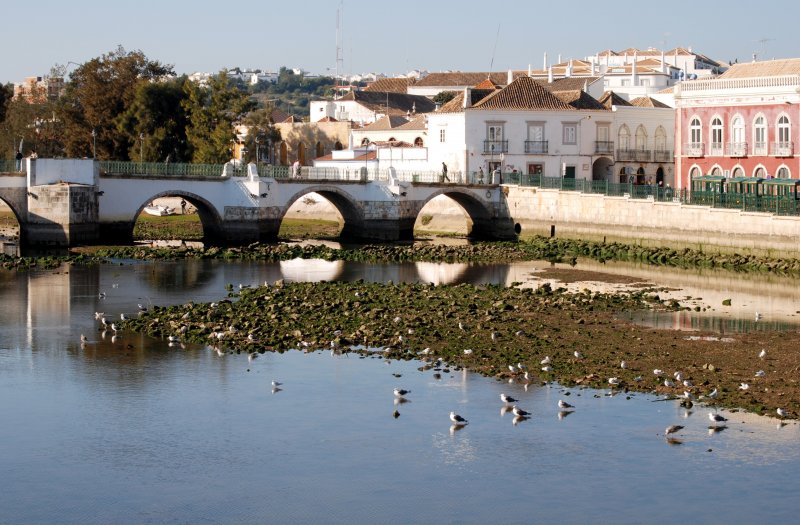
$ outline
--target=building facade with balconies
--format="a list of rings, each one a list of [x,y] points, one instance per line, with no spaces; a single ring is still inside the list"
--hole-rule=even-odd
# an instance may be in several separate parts
[[[675,86],[676,120],[675,134],[677,187],[689,188],[692,178],[702,175],[715,175],[729,177],[782,178],[800,178],[800,156],[795,148],[800,127],[800,59],[785,59],[739,64],[735,64],[717,79],[686,81]]]

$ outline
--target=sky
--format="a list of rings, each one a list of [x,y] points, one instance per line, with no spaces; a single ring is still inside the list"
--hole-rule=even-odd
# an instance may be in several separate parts
[[[3,27],[0,33],[0,83],[21,82],[25,76],[47,75],[55,64],[68,65],[68,72],[78,64],[122,47],[128,50],[141,50],[150,59],[173,65],[177,74],[237,67],[276,71],[280,66],[299,67],[313,73],[332,74],[336,66],[336,11],[341,9],[342,71],[349,74],[377,72],[394,75],[415,69],[477,71],[541,68],[545,51],[551,63],[557,59],[582,58],[606,49],[691,47],[695,51],[721,61],[750,61],[754,52],[762,59],[800,57],[800,31],[796,28],[800,13],[798,0],[724,1],[620,1],[458,0],[404,0],[397,2],[353,0],[241,0],[224,2],[205,0],[38,0],[34,3],[17,1],[3,5]]]

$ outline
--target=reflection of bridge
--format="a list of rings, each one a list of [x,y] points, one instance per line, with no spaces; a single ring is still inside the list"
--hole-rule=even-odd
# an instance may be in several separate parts
[[[154,199],[169,196],[184,198],[197,208],[207,242],[226,244],[239,244],[276,238],[283,218],[292,204],[313,192],[320,194],[335,206],[344,219],[342,236],[370,240],[412,239],[414,223],[422,208],[435,197],[445,194],[459,204],[473,223],[472,236],[493,239],[513,238],[515,233],[504,195],[499,186],[451,182],[422,182],[390,170],[377,173],[361,171],[356,178],[348,174],[339,178],[330,169],[318,174],[313,170],[303,170],[297,178],[260,177],[254,164],[247,166],[247,173],[237,177],[229,165],[219,167],[213,175],[187,170],[162,170],[157,174],[148,174],[148,166],[134,163],[106,163],[84,160],[29,159],[26,174],[0,174],[0,198],[10,206],[20,224],[20,237],[23,243],[69,245],[79,243],[130,241],[138,214]]]

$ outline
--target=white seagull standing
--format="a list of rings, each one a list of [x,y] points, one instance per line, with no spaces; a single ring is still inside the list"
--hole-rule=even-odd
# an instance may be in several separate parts
[[[759,358],[763,360],[766,357],[767,353],[765,349],[762,349],[758,356]]]
[[[755,373],[755,377],[764,377],[766,376],[766,372],[764,370],[760,370]]]
[[[711,422],[715,424],[719,423],[723,423],[727,421],[727,418],[723,417],[722,415],[710,412],[709,413],[709,418]]]
[[[532,414],[531,413],[519,408],[515,404],[512,409],[513,414],[517,417],[528,417]]]
[[[271,386],[274,387],[278,387],[283,385],[283,383],[279,381],[276,380],[272,380],[271,382]]]
[[[620,379],[616,377],[613,377],[608,379],[608,383],[613,386],[615,385],[619,385],[620,383]]]
[[[679,431],[685,427],[681,425],[669,425],[665,430],[665,435],[667,435],[675,433]]]
[[[777,408],[777,412],[778,416],[783,418],[788,417],[789,414],[788,411],[782,408]]]
[[[462,426],[468,424],[468,421],[464,418],[453,411],[451,411],[450,414],[450,420],[457,426]]]
[[[740,390],[748,390],[749,388],[749,384],[745,383],[740,383],[740,386],[737,388]]]
[[[410,393],[410,390],[396,388],[393,391],[395,397],[401,398]]]
[[[516,402],[517,400],[514,398],[505,394],[506,393],[501,393],[500,395],[500,399],[505,403],[511,404]]]
[[[559,400],[558,403],[558,407],[563,410],[566,409],[570,409],[574,408],[574,406],[562,400]]]
[[[582,359],[583,357],[583,356],[580,352],[576,350],[573,354],[576,359]]]
[[[547,365],[551,363],[551,358],[548,356],[547,356],[539,362],[541,363],[539,364],[546,365]]]

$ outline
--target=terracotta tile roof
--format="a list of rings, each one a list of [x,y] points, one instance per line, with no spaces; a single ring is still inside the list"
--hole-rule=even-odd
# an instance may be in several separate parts
[[[500,88],[500,86],[491,81],[488,77],[474,86],[474,89],[492,90]]]
[[[328,116],[327,116],[317,121],[320,122],[338,122],[338,120],[332,117]]]
[[[635,98],[630,101],[630,105],[638,107],[661,108],[670,108],[665,104],[648,96],[644,96]]]
[[[464,93],[461,90],[453,99],[442,105],[438,111],[440,113],[452,113],[463,112]],[[497,90],[487,90],[471,89],[471,100],[470,106],[474,106],[478,103]]]
[[[279,109],[275,108],[270,114],[270,119],[275,123],[281,123],[286,121],[290,117],[287,113]]]
[[[393,115],[385,116],[372,123],[362,128],[366,131],[376,131],[396,129],[400,127],[400,126],[409,122],[405,116]]]
[[[403,77],[398,78],[381,78],[369,84],[363,91],[393,92],[394,93],[407,93],[408,86],[413,84],[415,80]]]
[[[365,107],[373,111],[383,113],[387,112],[388,105],[388,115],[406,115],[409,111],[419,113],[423,113],[432,112],[435,108],[435,103],[426,97],[418,95],[411,95],[400,93],[369,91],[358,91],[351,92],[338,99],[342,101],[354,101],[358,102]]]
[[[495,91],[472,107],[477,110],[493,110],[497,109],[510,110],[529,110],[533,109],[546,110],[575,110],[573,106],[563,101],[535,80],[529,77],[525,76],[517,79],[503,89]]]
[[[544,82],[544,86],[554,93],[560,91],[566,91],[581,90],[586,85],[590,85],[600,79],[600,76],[588,77],[568,77],[556,79],[551,83]]]
[[[657,93],[662,94],[672,94],[674,91],[674,86],[670,86],[668,87],[663,89],[657,92]]]
[[[607,110],[607,108],[596,99],[587,93],[581,90],[573,90],[569,91],[562,91],[554,92],[554,95],[566,103],[576,109],[597,110]]]
[[[784,75],[800,74],[800,58],[794,58],[792,59],[784,59],[765,61],[734,64],[718,78],[728,79],[733,78],[747,78]]]
[[[411,131],[416,130],[423,130],[423,131],[427,129],[426,121],[426,117],[423,115],[418,115],[410,121],[409,121],[397,127],[397,129],[402,130],[407,130]]]
[[[612,105],[619,106],[631,106],[631,104],[626,100],[612,91],[605,91],[598,101],[605,107],[610,110],[612,109]]]
[[[507,73],[495,72],[496,73],[480,72],[441,72],[439,73],[430,73],[424,78],[415,83],[415,87],[469,87],[474,86],[488,78],[496,85],[505,85],[507,81]]]

